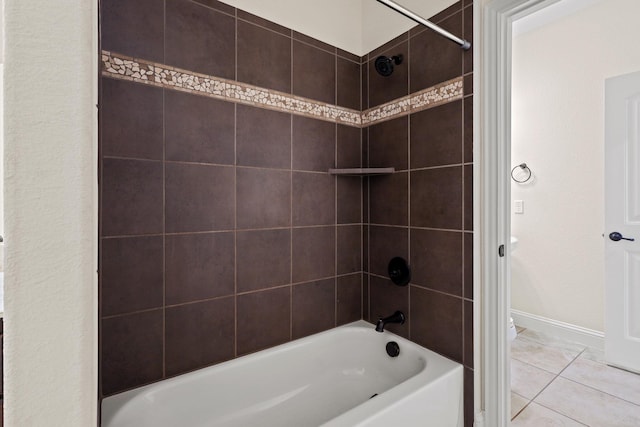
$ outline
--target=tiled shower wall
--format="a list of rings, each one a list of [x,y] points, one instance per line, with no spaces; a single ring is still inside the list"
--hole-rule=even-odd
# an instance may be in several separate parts
[[[149,85],[103,76],[101,83],[101,394],[106,395],[242,355],[363,317],[372,321],[402,308],[409,317],[407,325],[389,328],[465,365],[466,425],[471,425],[473,405],[472,280],[472,55],[437,35],[418,27],[360,58],[214,0],[101,1],[102,50],[341,106],[359,112],[453,79],[464,80],[464,93],[420,112],[402,113],[362,129],[253,105],[206,97],[162,85]],[[464,0],[431,19],[454,33],[472,39],[472,1]],[[394,166],[397,174],[363,179],[355,177],[330,177],[325,171],[331,167],[356,167],[363,162],[365,166]],[[408,258],[414,272],[410,287],[394,287],[386,278],[387,261],[396,255]],[[405,57],[391,77],[380,77],[371,64],[379,54],[400,55]]]
[[[389,329],[465,365],[465,425],[471,426],[473,418],[473,205],[472,193],[473,123],[472,51],[464,52],[455,44],[435,33],[420,27],[415,28],[371,52],[363,70],[363,102],[370,107],[389,101],[457,77],[463,77],[465,97],[442,105],[372,125],[364,130],[364,162],[372,167],[395,167],[394,175],[369,177],[365,195],[369,202],[365,204],[365,292],[364,317],[372,322],[399,309],[408,315],[406,325],[391,325]],[[459,1],[431,19],[450,32],[473,41],[472,0]],[[394,286],[388,278],[387,267],[389,260],[398,255],[408,260],[412,270],[412,279],[409,287]],[[376,74],[373,62],[378,55],[392,56],[402,54],[405,59],[388,78]]]
[[[361,178],[337,179],[326,172],[331,167],[360,167],[362,129],[278,111],[216,99],[182,91],[102,76],[100,104],[100,176],[101,392],[103,396],[216,363],[362,318],[361,213]],[[264,87],[360,111],[361,64],[360,58],[213,0],[101,0],[101,49],[137,58]]]

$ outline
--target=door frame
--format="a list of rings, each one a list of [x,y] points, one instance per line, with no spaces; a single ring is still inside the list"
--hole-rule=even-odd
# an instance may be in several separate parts
[[[475,426],[507,427],[510,423],[510,350],[507,334],[510,300],[510,256],[499,257],[499,246],[504,245],[504,253],[510,254],[510,215],[511,111],[511,78],[512,22],[561,0],[486,0],[482,8],[481,29],[482,42],[480,74],[479,78],[480,94],[479,112],[474,121],[480,124],[480,140],[476,150],[477,167],[474,175],[478,234],[474,257],[477,266],[475,276],[480,285],[480,319],[478,331],[480,347],[480,372],[475,375],[476,391],[480,390],[482,411],[476,414]]]

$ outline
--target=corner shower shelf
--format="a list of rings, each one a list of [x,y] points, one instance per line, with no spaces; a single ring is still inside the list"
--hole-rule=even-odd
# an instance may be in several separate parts
[[[344,176],[365,176],[380,175],[393,174],[396,170],[392,167],[388,168],[349,168],[333,169],[329,169],[329,174],[333,175]]]

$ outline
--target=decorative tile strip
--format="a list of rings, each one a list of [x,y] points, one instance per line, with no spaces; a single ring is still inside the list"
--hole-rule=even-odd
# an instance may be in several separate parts
[[[359,127],[361,123],[361,112],[288,94],[226,79],[201,74],[125,56],[102,50],[102,75],[127,80],[209,96],[224,100],[233,100],[237,102],[296,114],[333,122]]]
[[[379,122],[393,119],[405,115],[423,110],[456,100],[463,98],[463,79],[459,77],[423,90],[364,111],[362,114],[362,125],[365,126]]]
[[[188,71],[122,55],[102,50],[102,74],[109,77],[126,80],[208,96],[219,99],[241,103],[295,114],[356,127],[366,126],[463,98],[463,83],[461,77],[438,85],[362,112],[296,96],[235,81]]]

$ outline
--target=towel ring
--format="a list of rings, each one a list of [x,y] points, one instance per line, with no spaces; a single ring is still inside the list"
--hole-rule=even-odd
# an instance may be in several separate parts
[[[511,177],[515,182],[520,183],[524,183],[530,180],[532,176],[532,172],[528,166],[527,167],[526,163],[521,163],[523,164],[516,165],[511,171]],[[525,176],[520,176],[516,179],[515,173],[516,173],[518,169],[520,169],[524,172]]]

